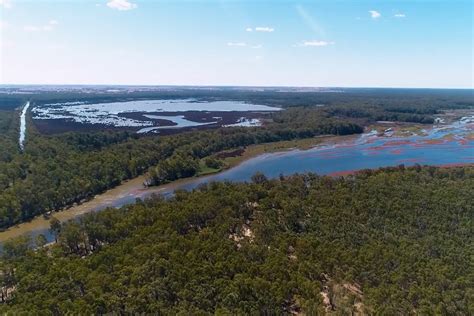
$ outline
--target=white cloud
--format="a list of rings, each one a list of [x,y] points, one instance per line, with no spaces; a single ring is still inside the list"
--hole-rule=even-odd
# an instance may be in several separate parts
[[[27,25],[23,27],[23,30],[29,32],[36,32],[41,30],[41,28],[37,26]]]
[[[8,9],[12,7],[11,5],[11,1],[9,0],[0,0],[0,7],[2,7]]]
[[[244,47],[248,45],[244,42],[229,42],[228,41],[227,46],[238,47]]]
[[[128,1],[129,0],[110,0],[107,2],[107,6],[110,8],[115,9],[121,11],[125,11],[137,8],[137,5]]]
[[[60,23],[56,20],[50,20],[49,22],[44,25],[39,26],[35,25],[27,25],[23,27],[23,30],[27,32],[51,31],[55,29],[56,25],[57,25]]]
[[[0,20],[0,30],[4,30],[8,28],[9,24],[7,21],[4,21]]]
[[[257,44],[259,45],[254,45],[250,47],[253,48],[258,49],[263,47],[263,45],[261,44]]]
[[[274,30],[274,28],[270,27],[255,27],[255,31],[260,32],[273,32]]]
[[[373,10],[369,10],[371,11],[368,11],[373,19],[377,19],[381,17],[381,14],[377,11]]]
[[[296,45],[296,46],[305,47],[322,47],[335,44],[335,42],[331,42],[319,40],[307,40],[309,41],[304,41],[301,43]]]
[[[399,18],[404,18],[407,16],[403,13],[398,13],[394,15],[394,17]]]
[[[252,31],[261,32],[273,32],[274,30],[274,28],[266,26],[260,26],[258,27],[253,28],[251,27],[247,27],[245,30],[248,32],[254,32]]]

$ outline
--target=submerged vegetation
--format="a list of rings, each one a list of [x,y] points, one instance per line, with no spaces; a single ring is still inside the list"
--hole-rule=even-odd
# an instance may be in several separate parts
[[[154,197],[123,208],[88,214],[77,221],[51,227],[58,235],[58,243],[33,251],[26,238],[5,242],[1,274],[2,298],[1,313],[95,313],[232,314],[357,313],[390,315],[423,314],[467,315],[474,313],[471,262],[474,246],[472,227],[474,208],[474,167],[441,168],[416,166],[411,168],[400,167],[364,171],[344,178],[322,177],[312,174],[269,180],[257,174],[249,184],[213,183],[202,186],[194,192],[179,192],[170,200]],[[38,237],[37,244],[41,247],[45,241]]]

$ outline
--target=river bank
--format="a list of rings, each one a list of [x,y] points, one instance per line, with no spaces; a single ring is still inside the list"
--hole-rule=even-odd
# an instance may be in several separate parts
[[[99,211],[108,207],[120,207],[127,204],[132,203],[138,198],[145,198],[153,194],[171,195],[175,189],[181,188],[193,183],[197,180],[203,181],[207,178],[220,172],[233,168],[250,159],[266,153],[271,153],[293,149],[306,150],[311,148],[325,141],[335,141],[339,138],[341,140],[350,137],[357,137],[357,135],[352,135],[348,136],[322,136],[306,139],[259,144],[249,146],[243,151],[241,155],[225,158],[225,168],[216,171],[212,173],[208,173],[195,177],[181,179],[159,186],[145,188],[143,184],[146,180],[146,175],[142,175],[130,180],[125,181],[120,185],[94,197],[90,200],[78,205],[66,208],[60,211],[51,214],[60,221],[65,222],[72,219],[89,212]],[[26,233],[32,233],[33,237],[41,232],[43,234],[50,228],[49,220],[40,215],[27,222],[16,225],[0,232],[0,243],[12,238],[18,237]]]
[[[109,207],[118,207],[132,203],[138,198],[142,199],[155,193],[170,196],[176,189],[191,190],[202,184],[214,181],[248,181],[255,172],[259,171],[270,177],[277,177],[281,174],[288,174],[312,172],[324,175],[337,176],[352,173],[360,169],[386,167],[402,164],[408,165],[423,164],[438,166],[457,165],[468,165],[474,163],[474,115],[449,124],[418,127],[414,130],[410,125],[397,126],[384,123],[380,129],[368,129],[364,134],[344,136],[325,136],[301,140],[252,145],[235,155],[231,154],[223,158],[226,167],[219,172],[178,180],[158,187],[144,188],[145,176],[137,177],[99,195],[87,202],[53,214],[57,218],[63,222],[89,212],[97,211]],[[48,231],[49,221],[40,216],[26,223],[18,225],[0,233],[0,243],[8,239],[28,233],[33,237],[41,233],[51,240],[52,236]]]

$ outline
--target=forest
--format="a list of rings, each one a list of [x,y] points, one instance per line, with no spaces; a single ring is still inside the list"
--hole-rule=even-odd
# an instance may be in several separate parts
[[[119,314],[144,313],[190,315],[294,314],[375,315],[472,315],[474,311],[473,271],[474,241],[472,230],[474,211],[474,167],[458,167],[444,168],[415,166],[408,168],[402,166],[362,171],[354,175],[336,178],[309,174],[269,179],[262,174],[255,174],[250,183],[209,183],[192,192],[178,191],[172,199],[165,200],[158,196],[122,208],[87,214],[76,221],[60,224],[51,219],[51,228],[59,242],[48,246],[40,235],[35,241],[39,249],[33,250],[30,241],[24,237],[5,243],[1,264],[0,281],[2,285],[0,312],[11,314]]]
[[[379,120],[388,120],[423,123],[432,123],[435,114],[446,109],[474,107],[474,103],[468,91],[441,91],[409,90],[402,94],[397,90],[383,89],[357,89],[342,93],[322,93],[225,90],[208,91],[182,90],[168,92],[141,92],[121,94],[66,92],[36,92],[29,94],[0,94],[0,187],[0,229],[4,229],[50,211],[56,211],[84,201],[137,175],[148,174],[150,185],[159,185],[179,178],[193,176],[199,172],[200,160],[212,161],[215,154],[224,150],[240,148],[253,144],[305,138],[321,135],[345,135],[363,132],[365,126]],[[286,110],[273,114],[270,122],[259,128],[226,128],[188,132],[167,136],[140,136],[131,131],[114,130],[83,132],[78,131],[51,135],[40,134],[35,128],[32,119],[28,117],[28,134],[24,152],[20,152],[17,141],[19,129],[19,109],[27,99],[39,103],[80,100],[90,102],[156,98],[185,98],[191,95],[204,100],[217,100],[232,99],[281,106]]]

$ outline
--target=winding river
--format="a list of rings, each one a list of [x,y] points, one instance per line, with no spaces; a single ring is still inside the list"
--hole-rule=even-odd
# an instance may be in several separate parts
[[[183,179],[166,185],[147,189],[143,188],[144,177],[138,177],[104,193],[85,203],[54,214],[59,220],[64,221],[75,218],[87,212],[98,211],[108,207],[119,207],[133,202],[138,198],[144,198],[154,193],[170,196],[177,189],[191,190],[203,183],[228,180],[233,181],[248,181],[255,172],[259,171],[270,177],[276,177],[282,174],[287,175],[297,173],[314,172],[320,174],[336,176],[353,172],[361,169],[374,168],[404,164],[408,166],[416,164],[445,166],[463,164],[474,164],[474,115],[465,117],[451,124],[436,125],[428,129],[398,137],[388,127],[383,135],[374,131],[348,137],[335,137],[313,148],[306,150],[295,149],[282,152],[266,153],[250,159],[233,168],[227,170],[220,173],[196,178]],[[54,237],[48,232],[49,222],[42,217],[38,217],[30,222],[22,224],[0,233],[0,242],[27,232],[33,237],[39,234],[44,234],[50,242]]]
[[[23,108],[21,113],[20,120],[20,127],[19,142],[19,146],[22,152],[24,149],[24,143],[26,135],[26,116],[28,109],[30,106],[30,102],[28,101]]]

